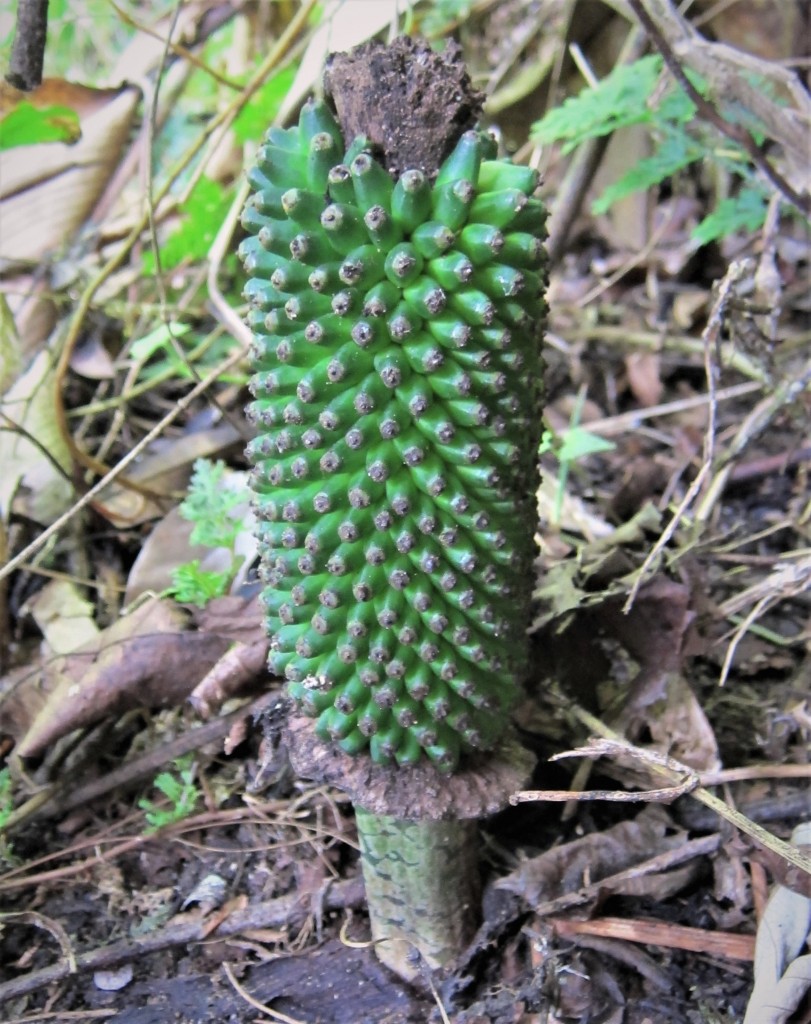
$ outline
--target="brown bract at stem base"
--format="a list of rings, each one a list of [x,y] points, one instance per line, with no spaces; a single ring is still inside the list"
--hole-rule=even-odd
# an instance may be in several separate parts
[[[299,776],[335,786],[349,795],[353,802],[373,814],[388,815],[411,821],[439,821],[480,818],[496,813],[509,805],[510,796],[523,786],[535,764],[535,756],[521,746],[513,732],[508,732],[493,750],[467,757],[453,775],[442,773],[428,761],[411,767],[377,765],[367,756],[350,757],[334,744],[328,744],[315,734],[313,719],[292,712],[289,717],[286,737],[291,764]]]
[[[334,104],[347,147],[358,135],[366,135],[384,167],[396,178],[404,169],[419,169],[432,178],[465,130],[474,128],[482,112],[484,95],[473,87],[464,64],[461,47],[450,40],[442,53],[434,52],[426,41],[400,36],[388,45],[372,40],[347,52],[331,54],[324,77],[325,91]]]

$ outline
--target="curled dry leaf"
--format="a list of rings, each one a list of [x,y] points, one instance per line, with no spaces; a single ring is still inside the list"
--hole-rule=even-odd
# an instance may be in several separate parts
[[[39,755],[57,739],[80,727],[85,727],[134,707],[166,707],[179,705],[229,646],[229,639],[212,633],[188,630],[186,612],[173,602],[155,598],[149,600],[72,653],[47,660],[36,669],[28,672],[6,696],[0,709],[4,729],[13,729],[18,738],[17,753],[21,756]],[[32,721],[26,721],[16,712],[21,703],[30,707],[27,692],[33,687],[47,695],[44,704]]]
[[[672,832],[672,824],[663,808],[649,805],[641,811],[633,821],[625,821],[602,832],[589,834],[580,839],[559,846],[526,861],[517,869],[497,881],[494,887],[516,893],[532,906],[580,889],[586,882],[593,883],[679,846],[685,842],[685,832]],[[644,880],[646,893],[662,900],[672,894],[670,872]],[[623,892],[636,892],[637,879]],[[686,885],[686,878],[679,872],[678,885]]]

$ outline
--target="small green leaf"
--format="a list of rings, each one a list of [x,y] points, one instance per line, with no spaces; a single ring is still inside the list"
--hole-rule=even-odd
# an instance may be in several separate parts
[[[193,262],[207,257],[210,247],[227,213],[233,195],[217,182],[202,176],[181,209],[182,222],[160,246],[161,270],[170,270],[184,262]],[[144,272],[153,275],[156,271],[154,254],[148,250],[143,257]]]
[[[135,340],[130,347],[130,352],[133,359],[138,362],[146,361],[159,351],[174,352],[171,342],[172,338],[183,338],[191,329],[191,325],[177,322],[171,322],[167,324],[162,324],[146,335]]]
[[[725,237],[739,231],[752,232],[757,231],[764,223],[767,210],[767,198],[760,189],[753,187],[743,187],[736,196],[722,200],[713,212],[704,219],[693,231],[691,235],[692,240],[702,245],[721,237]]]
[[[174,802],[178,800],[183,792],[183,785],[174,776],[167,772],[159,774],[154,781],[154,786],[162,792],[168,798]]]
[[[190,754],[174,761],[179,777],[168,771],[159,773],[154,781],[154,787],[166,796],[173,806],[166,808],[157,806],[149,799],[141,799],[137,805],[145,811],[145,817],[149,826],[149,832],[153,832],[164,826],[177,822],[190,815],[194,810],[200,795],[194,781],[194,772]]]
[[[562,432],[562,443],[557,453],[558,458],[561,463],[571,463],[592,455],[613,450],[617,447],[614,443],[590,432],[584,427],[577,426]]]
[[[549,429],[545,429],[542,434],[542,435],[538,450],[539,455],[554,453],[556,449],[556,436],[553,431]]]
[[[11,816],[13,811],[12,790],[12,781],[10,771],[8,767],[0,769],[0,827],[2,827]]]
[[[75,143],[81,136],[79,117],[75,111],[63,105],[53,105],[42,108],[34,107],[31,103],[22,101],[0,120],[0,150],[41,143],[57,142]]]
[[[457,21],[466,19],[469,15],[473,0],[433,0],[430,10],[426,13],[422,22],[422,32],[431,35],[438,35],[445,31],[450,25]]]
[[[295,78],[298,65],[294,63],[276,73],[268,80],[241,111],[234,122],[233,130],[238,142],[242,144],[250,140],[261,139],[268,125],[273,122]]]
[[[247,496],[244,492],[221,485],[226,466],[222,461],[212,462],[199,458],[195,463],[187,497],[179,507],[180,514],[195,525],[191,535],[192,543],[213,547],[231,547],[236,536],[242,528],[242,520],[230,517],[230,510],[244,502]]]

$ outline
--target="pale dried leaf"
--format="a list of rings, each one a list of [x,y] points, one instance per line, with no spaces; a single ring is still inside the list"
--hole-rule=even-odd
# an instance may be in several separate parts
[[[199,430],[189,430],[177,437],[160,439],[149,446],[136,466],[130,468],[127,478],[149,491],[167,497],[185,493],[194,461],[199,458],[215,458],[241,438],[239,431],[228,421],[217,426]],[[130,528],[163,515],[166,503],[160,504],[149,496],[115,481],[102,491],[99,500],[99,510],[112,524]]]
[[[619,640],[640,668],[630,687],[623,713],[627,736],[633,740],[643,731],[649,731],[655,749],[699,771],[716,771],[720,766],[720,757],[714,733],[684,674],[685,649],[695,616],[692,610],[692,596],[688,587],[664,577],[656,577],[643,587],[629,613],[625,614],[622,600],[606,602],[597,612],[606,631]]]
[[[124,604],[129,604],[142,594],[148,592],[159,592],[171,585],[173,572],[180,566],[195,560],[199,561],[201,570],[208,572],[223,572],[230,569],[235,556],[243,561],[233,581],[231,592],[235,594],[244,582],[246,574],[256,557],[257,545],[254,532],[254,520],[248,504],[248,473],[226,469],[222,477],[222,486],[234,490],[244,490],[246,502],[235,506],[230,510],[231,517],[244,523],[234,542],[234,550],[192,544],[190,539],[194,524],[183,517],[177,507],[173,508],[158,522],[145,541],[128,577]]]
[[[40,349],[53,330],[57,320],[57,309],[54,299],[54,287],[52,282],[44,280],[41,275],[17,274],[0,281],[0,291],[6,298],[15,323],[24,364],[28,362]]]
[[[0,292],[0,396],[13,384],[22,368],[23,362],[21,344],[14,317],[5,295]]]
[[[0,403],[0,424],[4,428],[0,433],[0,520],[7,522],[13,506],[14,511],[38,523],[47,524],[57,518],[69,505],[74,495],[69,476],[71,464],[70,452],[60,431],[55,415],[57,382],[50,354],[42,351],[26,372],[6,393]],[[13,429],[15,425],[22,427],[38,444]],[[66,471],[60,474],[59,465]]]
[[[115,376],[115,366],[112,358],[98,336],[94,334],[84,343],[75,348],[70,358],[70,369],[77,374],[91,380],[113,380]]]
[[[563,495],[558,525],[562,530],[576,533],[591,541],[610,536],[615,531],[609,522],[598,516],[595,510],[567,489]],[[553,521],[558,500],[559,481],[553,473],[544,468],[540,486],[537,492],[538,511],[542,522]]]
[[[649,206],[651,201],[648,192],[638,191],[619,199],[599,220],[602,230],[613,248],[623,253],[639,253],[649,240],[650,230]],[[592,196],[599,196],[607,185],[617,180],[637,166],[640,161],[650,156],[651,140],[649,128],[642,125],[626,126],[622,132],[611,137],[599,169],[592,185]]]
[[[664,673],[661,678],[662,702],[652,705],[649,714],[645,716],[645,722],[650,732],[654,749],[673,758],[699,772],[712,772],[720,769],[721,761],[717,743],[712,727],[703,709],[682,673]]]
[[[804,43],[807,43],[807,25],[804,21],[802,8],[806,6],[802,0],[784,0],[778,3],[759,0],[738,0],[733,4],[720,4],[713,0],[699,0],[694,6],[695,13],[708,13],[706,24],[716,39],[770,60],[789,62],[790,57],[805,57]]]
[[[99,990],[107,992],[118,991],[126,987],[131,982],[134,972],[133,964],[127,963],[116,969],[110,970],[99,970],[93,973],[93,978],[94,984]]]
[[[94,640],[99,631],[94,620],[94,605],[85,599],[79,587],[71,581],[58,579],[50,581],[24,604],[22,611],[31,615],[42,633],[50,653],[58,655],[71,652]]]
[[[182,564],[197,559],[202,561],[211,550],[201,545],[192,545],[189,538],[194,525],[183,518],[176,506],[158,521],[145,540],[128,576],[124,604],[129,605],[143,593],[159,593],[170,585],[172,571]]]
[[[658,353],[647,351],[639,351],[628,354],[625,358],[625,365],[630,389],[634,396],[643,407],[650,407],[656,405],[661,401],[663,393],[663,386],[660,375],[661,365],[661,358]]]

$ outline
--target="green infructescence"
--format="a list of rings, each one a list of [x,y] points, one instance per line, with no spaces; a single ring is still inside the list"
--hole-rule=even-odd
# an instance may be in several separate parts
[[[290,694],[315,721],[317,734],[351,754],[367,751],[377,764],[413,765],[424,756],[450,772],[466,750],[490,749],[502,734],[526,664],[535,521],[536,455],[540,429],[540,345],[545,306],[544,208],[534,196],[538,176],[527,168],[493,158],[492,139],[479,132],[466,131],[431,183],[420,170],[405,170],[395,183],[360,137],[345,152],[340,130],[325,104],[314,100],[303,108],[297,128],[269,130],[248,178],[253,188],[241,221],[249,234],[239,249],[249,279],[245,291],[254,338],[251,417],[258,434],[250,446],[272,670],[288,679]]]

